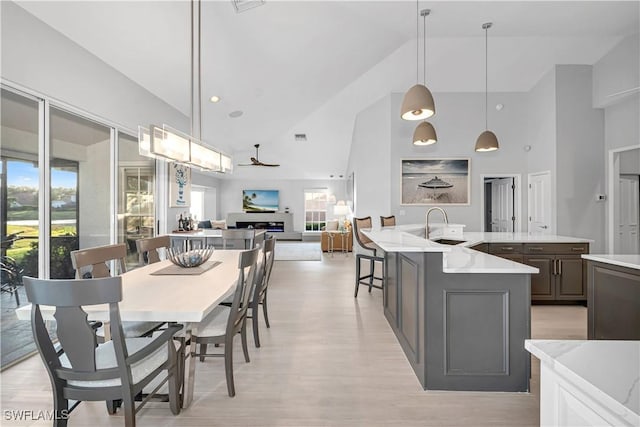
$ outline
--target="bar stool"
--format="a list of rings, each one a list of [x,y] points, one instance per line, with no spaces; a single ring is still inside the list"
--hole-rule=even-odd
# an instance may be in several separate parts
[[[354,218],[353,223],[355,237],[357,242],[361,248],[373,252],[373,255],[361,254],[356,254],[356,280],[354,298],[358,296],[359,285],[363,284],[369,287],[369,292],[374,288],[383,289],[384,285],[385,267],[384,258],[377,256],[377,250],[370,239],[362,233],[361,229],[370,229],[372,226],[372,221],[370,216],[362,218]],[[368,260],[370,265],[369,274],[361,275],[361,260]],[[381,277],[375,276],[375,269],[376,263],[380,263],[382,276]],[[373,283],[375,281],[380,281],[379,285]]]

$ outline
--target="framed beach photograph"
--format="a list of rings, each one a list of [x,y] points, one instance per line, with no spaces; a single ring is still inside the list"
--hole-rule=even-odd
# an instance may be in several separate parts
[[[401,205],[470,205],[470,158],[435,158],[433,159],[402,159],[401,170]]]
[[[190,207],[191,185],[191,171],[190,167],[174,162],[169,164],[170,174],[169,172],[170,188],[170,207]]]

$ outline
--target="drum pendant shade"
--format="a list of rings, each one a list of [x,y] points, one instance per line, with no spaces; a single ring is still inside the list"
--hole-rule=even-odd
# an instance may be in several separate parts
[[[437,137],[436,132],[434,128],[430,123],[425,121],[419,124],[414,131],[413,140],[413,145],[429,145],[433,144],[437,142]]]
[[[421,84],[416,84],[408,90],[403,99],[401,110],[401,118],[405,120],[421,120],[429,118],[435,114],[435,107],[433,97],[428,88]]]
[[[498,141],[496,136],[491,130],[487,130],[481,133],[476,142],[475,151],[479,152],[496,151],[499,147]]]

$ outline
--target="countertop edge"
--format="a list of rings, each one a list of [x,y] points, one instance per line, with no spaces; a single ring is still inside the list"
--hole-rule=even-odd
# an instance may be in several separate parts
[[[627,268],[640,270],[640,255],[626,255],[604,254],[583,254],[582,258],[587,260],[592,261],[614,265]],[[625,260],[626,257],[633,257],[638,258],[638,262],[633,262]]]

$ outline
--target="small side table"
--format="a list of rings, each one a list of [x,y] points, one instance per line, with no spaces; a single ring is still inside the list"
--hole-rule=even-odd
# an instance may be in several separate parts
[[[346,240],[346,236],[348,236],[349,232],[348,230],[330,230],[332,231],[327,231],[328,235],[328,252],[332,254],[332,258],[335,251],[335,240],[339,235],[340,239],[341,245],[341,252],[348,256],[348,249]]]

